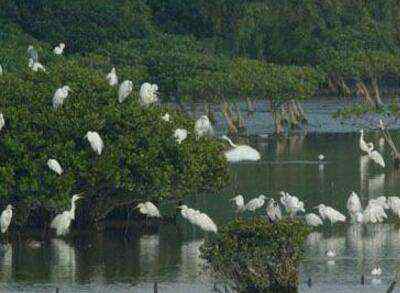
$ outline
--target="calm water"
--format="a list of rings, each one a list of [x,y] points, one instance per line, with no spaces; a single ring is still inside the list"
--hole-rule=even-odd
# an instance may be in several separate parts
[[[74,241],[55,239],[38,249],[33,249],[24,244],[4,245],[0,258],[0,292],[54,292],[57,286],[61,292],[153,292],[154,282],[158,282],[159,292],[213,292],[213,279],[203,268],[198,249],[202,242],[203,233],[181,221],[178,230],[171,226],[162,227],[158,233],[153,235],[132,235],[130,242],[114,233],[108,233],[101,237],[90,236]],[[262,193],[276,197],[278,191],[285,190],[303,199],[308,210],[322,202],[344,211],[348,193],[353,190],[357,191],[364,202],[380,195],[398,195],[400,173],[394,172],[390,162],[388,168],[382,170],[361,156],[358,147],[358,134],[309,135],[306,139],[299,136],[279,141],[268,139],[254,144],[263,154],[263,160],[258,163],[246,163],[232,166],[235,182],[223,193],[215,196],[192,198],[189,204],[211,215],[218,225],[234,217],[233,209],[229,207],[228,199],[241,192],[247,200]],[[357,226],[343,225],[334,229],[327,227],[322,231],[313,233],[307,240],[307,255],[300,268],[301,282],[300,292],[384,292],[393,278],[396,267],[400,265],[400,228],[392,224],[372,225],[362,228]],[[374,280],[370,274],[373,263],[379,263],[383,270],[381,278]],[[334,264],[329,264],[324,256],[328,248],[337,250],[338,255]],[[366,141],[373,141],[378,147],[380,137],[378,133],[369,133]],[[320,152],[326,156],[326,163],[320,166],[315,160]],[[383,144],[380,149],[389,162],[389,148]],[[366,277],[366,287],[361,286],[360,279],[363,272]],[[310,289],[306,283],[311,276],[312,282]]]

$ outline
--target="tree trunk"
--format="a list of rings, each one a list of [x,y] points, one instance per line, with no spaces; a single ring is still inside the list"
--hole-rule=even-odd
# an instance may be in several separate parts
[[[384,107],[384,103],[382,101],[380,96],[379,85],[376,77],[373,77],[371,80],[373,92],[374,92],[374,96],[376,101],[375,101],[377,109],[378,108],[380,108]]]
[[[357,90],[357,94],[363,98],[366,104],[375,109],[376,108],[376,104],[371,97],[369,92],[367,88],[363,82],[361,81],[356,84]]]

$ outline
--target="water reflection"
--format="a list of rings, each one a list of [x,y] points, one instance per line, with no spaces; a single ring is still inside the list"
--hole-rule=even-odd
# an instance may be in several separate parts
[[[2,282],[6,282],[12,279],[12,267],[13,249],[11,245],[11,244],[6,243],[8,244],[1,245],[0,248],[0,279]]]
[[[53,251],[53,257],[51,273],[51,277],[54,282],[58,283],[66,281],[71,282],[75,282],[76,280],[77,265],[75,248],[63,240],[59,239],[51,239],[51,247]]]

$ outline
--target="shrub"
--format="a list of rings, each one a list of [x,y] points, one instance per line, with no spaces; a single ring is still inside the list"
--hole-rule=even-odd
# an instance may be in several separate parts
[[[202,257],[207,260],[212,270],[219,275],[231,281],[238,291],[263,292],[268,289],[293,289],[297,287],[299,282],[298,265],[303,253],[303,243],[309,231],[305,224],[299,220],[287,219],[282,220],[274,224],[269,223],[267,219],[263,217],[256,217],[250,220],[242,219],[236,219],[221,228],[218,234],[214,237],[208,239],[201,248]]]

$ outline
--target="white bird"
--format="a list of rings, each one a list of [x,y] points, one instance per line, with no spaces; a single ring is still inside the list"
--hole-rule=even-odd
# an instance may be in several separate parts
[[[165,114],[160,118],[166,122],[170,122],[170,115],[167,113]]]
[[[89,142],[91,146],[92,149],[99,155],[101,155],[104,145],[103,141],[100,136],[97,132],[88,131],[85,137]]]
[[[0,132],[5,125],[5,121],[4,117],[2,113],[0,113]]]
[[[186,139],[188,135],[188,131],[184,129],[176,129],[174,132],[174,137],[176,140],[178,144],[180,144]]]
[[[322,225],[323,223],[320,217],[317,215],[313,213],[310,213],[305,216],[305,220],[308,226],[316,227]]]
[[[133,82],[129,80],[124,80],[120,85],[119,90],[119,94],[118,99],[119,103],[122,103],[131,93],[133,89]]]
[[[319,154],[318,156],[318,160],[321,161],[325,159],[325,156],[323,154]]]
[[[33,63],[37,63],[38,61],[38,53],[36,49],[31,45],[29,46],[28,47],[28,51],[27,49],[28,54],[28,58],[31,59],[32,59]]]
[[[376,150],[374,150],[374,146],[373,143],[369,143],[367,144],[368,148],[368,155],[370,159],[371,159],[379,165],[384,168],[385,168],[385,163],[383,158],[381,154]]]
[[[28,67],[32,69],[34,72],[38,72],[40,70],[44,72],[46,71],[44,66],[40,63],[38,62],[34,62],[33,59],[29,59],[28,63]]]
[[[139,93],[139,101],[142,106],[147,106],[158,101],[158,86],[155,84],[151,84],[146,82],[142,84]]]
[[[199,211],[189,208],[185,205],[181,205],[179,208],[181,209],[181,214],[183,218],[187,219],[190,223],[199,227],[204,231],[217,233],[218,230],[216,225],[211,219],[208,215]]]
[[[371,272],[371,275],[374,276],[380,276],[382,273],[382,269],[377,265],[375,265]]]
[[[148,201],[144,203],[139,203],[136,208],[139,208],[140,213],[141,213],[150,217],[154,217],[159,218],[161,217],[160,213],[157,207],[151,202]]]
[[[275,222],[279,221],[282,217],[282,214],[280,208],[278,204],[275,200],[271,198],[268,203],[266,208],[266,212],[268,217],[271,222]]]
[[[377,203],[376,201],[370,200],[367,206],[364,211],[363,215],[364,223],[380,223],[384,221],[384,219],[388,219],[384,209],[381,204]]]
[[[237,212],[239,212],[243,211],[245,207],[244,200],[243,196],[241,195],[237,195],[237,196],[231,199],[231,201],[234,201],[237,209]]]
[[[384,209],[386,210],[391,208],[390,207],[385,196],[380,196],[374,199],[370,199],[369,202],[369,203],[379,205]]]
[[[319,211],[319,214],[323,220],[327,219],[328,220],[333,224],[337,222],[344,222],[346,221],[346,217],[338,211],[332,208],[333,207],[326,206],[323,204],[321,204],[318,206],[317,207]]]
[[[0,219],[0,223],[1,233],[5,233],[6,232],[10,225],[13,214],[13,209],[12,205],[8,204],[6,208],[1,214]]]
[[[245,210],[251,211],[255,211],[255,210],[260,208],[264,205],[266,197],[265,195],[261,195],[257,197],[248,202],[245,206]]]
[[[3,69],[0,63],[0,76],[3,75]]]
[[[65,43],[61,43],[53,49],[54,54],[57,55],[62,55],[65,48]]]
[[[64,86],[62,87],[57,89],[54,94],[53,99],[53,108],[56,109],[59,107],[63,105],[64,101],[68,96],[70,89],[70,87],[68,86]]]
[[[56,230],[57,237],[58,236],[65,236],[69,231],[71,223],[75,218],[75,214],[76,206],[75,202],[79,199],[81,198],[81,194],[74,194],[71,200],[71,208],[69,211],[65,211],[62,213],[57,215],[52,221],[50,226],[51,228]]]
[[[359,211],[360,212],[357,212],[354,219],[356,223],[360,224],[364,223],[364,217],[363,212]]]
[[[209,119],[206,115],[202,115],[195,123],[195,129],[196,137],[197,139],[203,136],[207,135],[211,136],[215,133],[214,132],[213,128]]]
[[[53,171],[57,173],[59,175],[61,175],[63,172],[63,170],[61,166],[57,160],[53,159],[49,159],[47,162],[48,167]]]
[[[107,74],[106,79],[108,82],[110,86],[114,86],[118,85],[118,76],[117,76],[115,67],[114,66],[111,70],[111,72]]]
[[[233,163],[243,161],[256,161],[260,160],[261,156],[259,152],[251,147],[246,145],[235,145],[227,136],[223,135],[221,138],[228,141],[231,146],[233,147],[232,149],[225,152],[224,154],[228,162],[232,162]]]
[[[279,192],[281,196],[280,200],[281,204],[285,207],[286,211],[292,216],[296,215],[299,212],[305,212],[304,205],[304,203],[298,199],[298,197],[290,195],[290,194],[284,191]]]
[[[369,153],[369,147],[367,143],[365,142],[364,137],[364,132],[362,128],[360,131],[359,146],[362,151],[366,153]]]
[[[353,221],[355,221],[357,216],[360,213],[358,212],[362,212],[362,209],[360,200],[357,194],[353,191],[352,191],[347,201],[347,208],[350,215]]]
[[[392,196],[394,197],[389,197],[387,201],[388,204],[393,213],[398,217],[400,217],[400,198],[396,196]]]

